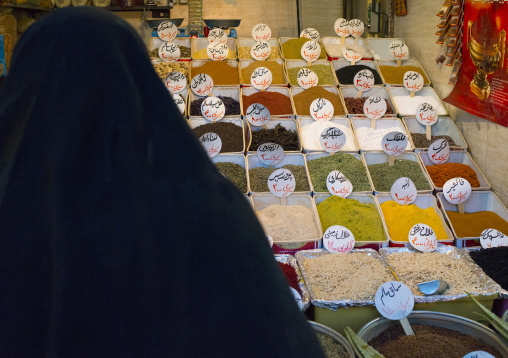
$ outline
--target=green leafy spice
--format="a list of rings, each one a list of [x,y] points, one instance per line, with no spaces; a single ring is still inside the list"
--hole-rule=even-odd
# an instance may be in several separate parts
[[[318,85],[322,86],[327,85],[336,86],[332,69],[330,65],[322,65],[317,65],[298,67],[292,68],[288,68],[288,74],[291,85],[298,86],[297,77],[299,71],[303,68],[307,68],[313,71],[317,75],[318,79]]]
[[[216,162],[215,165],[219,171],[237,186],[242,193],[246,193],[247,189],[246,170],[240,165],[235,163],[225,162]]]
[[[328,175],[332,170],[337,170],[343,173],[352,184],[354,192],[363,191],[372,191],[365,166],[362,161],[347,153],[337,153],[335,154],[308,161],[307,165],[309,170],[312,184],[315,192],[328,192],[326,181]]]
[[[343,346],[332,337],[326,334],[316,332],[317,337],[320,343],[321,347],[325,353],[326,358],[348,358],[349,354]]]
[[[411,179],[416,187],[417,190],[432,190],[425,176],[419,163],[415,161],[407,160],[395,160],[394,165],[390,167],[388,162],[379,164],[368,165],[368,169],[373,182],[375,191],[386,192],[390,192],[392,186],[397,179],[404,177]]]
[[[249,170],[250,191],[255,192],[268,192],[269,190],[267,182],[269,177],[271,173],[278,169],[273,169],[262,167],[258,167]],[[307,174],[304,166],[294,165],[288,164],[282,167],[282,168],[290,170],[294,174],[296,184],[295,188],[295,192],[310,191]]]

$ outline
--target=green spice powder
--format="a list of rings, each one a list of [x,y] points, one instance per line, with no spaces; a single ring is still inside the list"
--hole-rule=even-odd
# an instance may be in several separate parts
[[[225,162],[216,162],[215,165],[219,171],[231,181],[235,184],[242,193],[247,193],[247,187],[246,170],[240,165],[235,163]]]
[[[393,184],[398,178],[406,177],[412,180],[417,190],[429,190],[433,189],[429,185],[418,162],[407,160],[395,160],[394,164],[391,168],[388,162],[379,164],[368,165],[368,169],[373,182],[375,191],[386,192],[390,192]]]
[[[282,47],[283,59],[302,59],[301,52],[301,48],[307,41],[311,40],[307,38],[297,38],[295,39],[291,39],[283,43],[281,47]],[[327,57],[323,45],[321,45],[321,53],[319,59],[326,59]]]
[[[262,167],[258,167],[249,170],[250,191],[255,192],[269,192],[267,181],[272,172],[280,168],[273,169]],[[307,174],[304,166],[294,165],[288,164],[282,167],[282,168],[290,170],[294,174],[296,184],[295,188],[295,192],[310,191]]]
[[[302,68],[306,68],[311,70],[317,74],[318,80],[318,85],[323,86],[328,85],[333,86],[337,85],[334,80],[334,75],[332,69],[329,65],[321,65],[317,64],[319,65],[305,66],[292,68],[288,68],[288,74],[291,85],[298,86],[297,77],[298,73]]]
[[[332,196],[317,205],[318,212],[322,226],[323,232],[333,225],[340,225],[349,229],[353,234],[356,241],[385,241],[386,238],[381,218],[379,212],[374,204],[363,204],[354,199],[347,199],[336,196]]]
[[[336,153],[336,154],[325,156],[318,159],[310,160],[307,164],[311,179],[312,184],[315,192],[328,192],[326,181],[328,175],[332,170],[337,170],[343,173],[348,179],[352,183],[354,192],[363,191],[372,191],[365,166],[364,166],[362,161],[347,153]]]

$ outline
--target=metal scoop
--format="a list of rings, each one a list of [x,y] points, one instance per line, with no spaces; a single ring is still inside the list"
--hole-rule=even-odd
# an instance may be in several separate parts
[[[421,292],[425,295],[439,295],[446,291],[449,287],[447,283],[443,280],[432,280],[434,281],[430,281],[417,284]]]

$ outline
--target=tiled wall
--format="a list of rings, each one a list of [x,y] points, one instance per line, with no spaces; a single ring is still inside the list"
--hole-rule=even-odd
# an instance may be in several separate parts
[[[451,106],[447,105],[448,111],[461,130],[468,144],[473,158],[487,178],[496,193],[504,203],[508,206],[508,128],[487,121]],[[451,71],[451,67],[437,68],[435,60],[441,46],[435,43],[437,37],[435,33],[438,20],[437,13],[443,4],[444,0],[407,0],[408,15],[395,18],[395,36],[404,38],[413,54],[422,64],[429,76],[437,93],[443,98],[452,90],[452,86],[447,84]]]

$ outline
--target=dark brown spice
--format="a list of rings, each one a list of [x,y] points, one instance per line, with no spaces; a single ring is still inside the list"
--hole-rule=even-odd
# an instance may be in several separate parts
[[[283,126],[281,124],[277,124],[274,129],[268,129],[262,128],[258,130],[252,130],[251,134],[252,140],[250,145],[249,150],[254,151],[258,149],[259,145],[266,143],[275,143],[281,145],[285,151],[296,151],[299,149],[298,142],[298,135],[296,131],[292,131],[287,129]]]
[[[344,98],[345,104],[349,114],[364,114],[364,110],[363,107],[365,102],[368,97],[357,98],[353,97],[346,97]],[[387,105],[387,109],[385,113],[386,114],[393,114],[393,110],[389,103],[388,103],[385,98],[385,101]]]
[[[410,133],[411,136],[414,144],[415,148],[427,148],[435,141],[439,139],[446,139],[448,142],[450,147],[456,147],[457,145],[450,136],[445,135],[441,135],[431,136],[431,141],[427,140],[426,135],[427,134],[421,133]]]
[[[233,98],[229,97],[217,96],[218,98],[222,100],[225,106],[225,115],[240,115],[240,105],[239,101],[238,101]],[[191,106],[190,115],[193,116],[201,116],[202,114],[201,109],[201,105],[205,98],[206,97],[202,97],[195,100],[191,102]]]
[[[228,152],[243,152],[243,134],[242,127],[230,122],[218,122],[216,123],[208,123],[197,127],[192,130],[198,138],[204,134],[211,132],[216,133],[220,138],[222,142],[222,146],[221,153]]]

